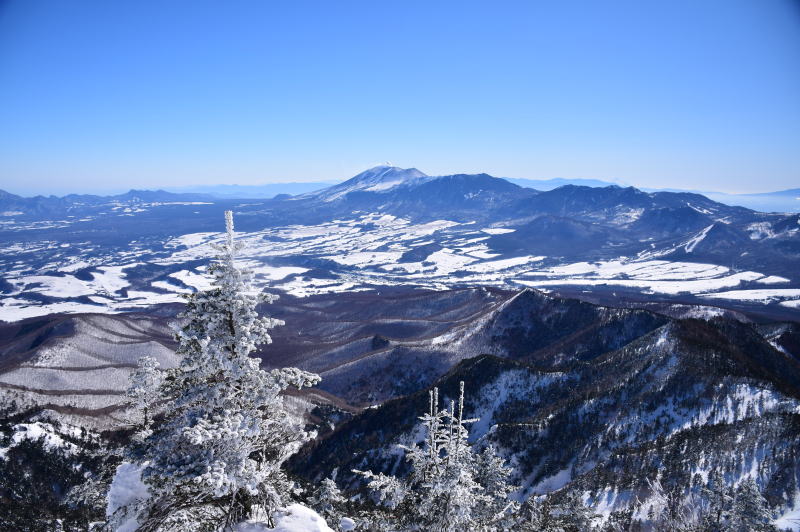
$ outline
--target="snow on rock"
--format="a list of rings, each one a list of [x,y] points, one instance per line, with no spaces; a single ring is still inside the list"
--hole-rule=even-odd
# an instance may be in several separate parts
[[[351,519],[346,517],[342,517],[339,524],[339,529],[343,532],[348,532],[352,531],[356,529],[356,522]]]
[[[276,524],[274,528],[270,528],[267,524],[259,521],[248,521],[240,523],[234,528],[234,532],[333,532],[324,519],[311,509],[300,504],[292,504],[276,513],[275,520]]]
[[[0,459],[4,459],[9,449],[18,445],[23,441],[41,441],[43,446],[48,450],[61,449],[68,453],[73,453],[77,448],[75,444],[66,441],[57,433],[55,428],[50,423],[38,422],[18,424],[13,427],[14,432],[8,447],[0,448]]]
[[[134,532],[138,527],[135,512],[128,510],[126,513],[126,507],[133,507],[137,501],[144,500],[149,496],[147,487],[141,480],[142,466],[125,462],[118,466],[107,496],[106,516],[110,517],[119,512],[124,515],[115,515],[115,532]]]

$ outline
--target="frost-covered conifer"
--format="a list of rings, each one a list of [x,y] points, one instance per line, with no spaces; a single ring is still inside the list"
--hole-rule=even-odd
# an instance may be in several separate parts
[[[163,374],[159,369],[159,363],[153,356],[141,356],[137,362],[137,367],[132,374],[130,378],[130,385],[126,394],[132,401],[137,411],[141,413],[142,417],[142,430],[146,432],[149,428],[150,422],[149,414],[153,405],[156,401],[160,394],[160,388],[163,381]]]
[[[484,488],[487,499],[479,505],[478,512],[479,521],[488,526],[498,523],[507,523],[508,519],[519,511],[519,504],[515,501],[509,499],[509,495],[516,490],[517,486],[512,485],[509,480],[513,470],[505,465],[504,459],[498,455],[494,446],[488,445],[475,459],[475,479]]]
[[[532,497],[525,502],[521,509],[520,516],[521,518],[512,529],[529,532],[588,532],[595,529],[592,524],[593,516],[591,509],[584,504],[581,498],[576,492],[570,491],[563,495],[536,497]]]
[[[314,491],[309,500],[310,506],[321,516],[322,516],[331,527],[336,527],[341,520],[343,516],[342,510],[347,501],[332,478],[325,478]]]
[[[761,494],[756,483],[753,479],[748,479],[740,484],[736,491],[732,514],[730,530],[734,532],[769,532],[777,530],[771,523],[772,521],[766,500]]]
[[[135,507],[139,531],[177,531],[212,530],[229,525],[247,516],[257,507],[269,512],[286,502],[290,486],[281,466],[307,437],[299,423],[288,415],[280,393],[288,387],[310,386],[320,381],[318,376],[293,368],[261,370],[258,359],[249,356],[258,346],[270,343],[269,329],[283,323],[279,320],[259,316],[256,309],[258,303],[274,301],[274,296],[254,293],[250,285],[251,273],[235,266],[236,253],[242,247],[234,241],[232,212],[226,213],[227,236],[209,270],[214,279],[211,289],[188,295],[186,311],[181,315],[184,325],[177,330],[178,353],[182,358],[180,366],[171,372],[161,389],[166,418],[145,441],[136,459],[148,496],[130,502],[118,515],[131,516],[130,507]]]
[[[708,532],[724,532],[729,519],[733,503],[733,494],[730,488],[726,484],[723,475],[718,469],[715,469],[709,474],[708,481],[702,490],[702,494],[706,501],[707,510],[702,520],[703,525]]]
[[[377,502],[381,505],[391,510],[395,510],[411,498],[410,486],[404,481],[393,476],[381,473],[375,474],[369,471],[362,471],[354,470],[354,472],[361,475],[368,480],[367,488],[377,495]]]
[[[564,532],[582,532],[592,529],[592,520],[593,516],[590,508],[586,506],[580,496],[575,491],[570,491],[556,507],[556,512],[558,524]]]
[[[429,398],[429,412],[420,418],[427,434],[423,446],[402,447],[413,467],[407,479],[401,480],[386,475],[355,471],[369,479],[368,487],[378,494],[379,503],[393,509],[399,519],[398,528],[414,530],[445,531],[480,530],[498,530],[505,513],[513,507],[507,503],[507,495],[512,489],[508,483],[509,469],[504,467],[491,448],[483,455],[477,455],[469,444],[466,425],[477,420],[464,418],[464,386],[461,382],[458,409],[453,401],[448,409],[438,410],[438,389],[431,390]]]

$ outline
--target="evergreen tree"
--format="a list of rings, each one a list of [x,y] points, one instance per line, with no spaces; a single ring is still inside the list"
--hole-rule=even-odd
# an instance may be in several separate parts
[[[423,446],[403,447],[413,468],[407,478],[402,480],[386,475],[355,471],[370,480],[367,487],[377,494],[379,503],[392,509],[396,517],[395,528],[408,530],[445,531],[480,530],[498,530],[514,506],[508,502],[507,496],[513,489],[508,482],[509,468],[505,468],[492,447],[479,456],[469,444],[466,425],[477,420],[464,418],[464,386],[461,382],[458,409],[452,401],[448,409],[439,410],[438,389],[431,390],[429,397],[429,412],[420,418],[427,435]]]
[[[553,514],[553,508],[549,497],[544,497],[538,500],[535,496],[531,496],[521,507],[516,525],[514,529],[523,532],[562,532],[558,526],[557,518]]]
[[[702,490],[702,494],[706,500],[707,510],[702,520],[705,529],[709,532],[724,532],[728,529],[727,524],[730,518],[733,502],[733,495],[730,488],[727,485],[722,474],[718,469],[715,469],[709,474],[708,481]]]
[[[219,254],[208,270],[214,279],[211,289],[188,295],[186,311],[181,315],[184,325],[177,330],[178,354],[182,359],[179,367],[172,371],[161,387],[161,398],[166,402],[164,422],[155,428],[132,459],[141,469],[141,479],[147,487],[147,496],[129,504],[117,513],[125,518],[135,506],[140,531],[175,531],[216,530],[249,516],[256,507],[269,513],[286,502],[291,486],[280,466],[308,438],[299,423],[289,416],[280,393],[288,387],[310,386],[320,381],[318,376],[293,368],[261,370],[258,359],[248,356],[260,345],[270,343],[269,329],[283,323],[270,317],[259,317],[256,308],[259,303],[273,301],[275,296],[252,293],[250,272],[238,268],[235,263],[236,253],[242,246],[234,241],[232,212],[226,213],[227,240],[217,248]]]
[[[510,494],[518,488],[509,482],[513,469],[506,466],[503,458],[497,455],[495,447],[490,444],[479,454],[475,458],[475,480],[482,486],[487,497],[480,502],[477,512],[479,521],[485,526],[489,527],[495,524],[504,524],[503,528],[508,528],[508,521],[519,511],[519,504],[515,501],[509,499]]]
[[[601,530],[604,532],[629,532],[633,529],[634,519],[633,517],[634,511],[633,507],[628,508],[611,512],[608,519]]]
[[[132,401],[137,411],[141,412],[142,418],[142,431],[148,431],[151,421],[149,415],[151,407],[156,401],[160,394],[160,388],[163,381],[163,375],[159,368],[159,363],[153,356],[141,356],[137,362],[137,368],[132,374],[130,380],[130,385],[126,394]]]
[[[449,410],[438,411],[438,389],[430,397],[430,412],[421,419],[428,432],[428,448],[404,447],[407,457],[412,463],[411,483],[416,489],[417,499],[413,507],[417,514],[416,522],[426,525],[429,530],[461,530],[474,523],[476,506],[482,502],[489,502],[474,477],[475,467],[475,457],[467,441],[468,432],[464,424],[476,421],[463,419],[463,381],[460,385],[459,409],[456,415],[455,403],[451,401]]]
[[[772,519],[766,501],[761,494],[756,483],[753,479],[748,479],[740,484],[736,491],[733,507],[730,530],[734,532],[769,532],[778,530],[771,523]]]
[[[651,495],[650,499],[652,503],[648,512],[648,518],[654,530],[660,532],[692,532],[702,529],[702,524],[704,517],[703,501],[699,499],[691,491],[687,493],[677,484],[668,489],[663,486],[659,478],[653,481],[648,480]]]
[[[555,507],[557,529],[566,532],[584,532],[592,529],[592,512],[584,503],[580,496],[575,491],[570,491],[566,495]]]
[[[339,489],[334,479],[328,478],[322,481],[312,494],[309,500],[310,505],[318,514],[324,518],[330,527],[336,527],[343,517],[342,509],[347,501]]]

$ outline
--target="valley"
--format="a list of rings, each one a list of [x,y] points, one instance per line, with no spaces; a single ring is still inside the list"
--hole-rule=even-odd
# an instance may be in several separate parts
[[[270,200],[229,200],[165,193],[134,192],[114,198],[33,199],[0,197],[4,214],[0,245],[0,398],[16,412],[5,426],[2,453],[18,453],[29,439],[71,453],[82,445],[74,427],[122,440],[138,418],[128,395],[129,378],[142,355],[152,356],[162,371],[180,367],[174,334],[188,295],[212,288],[208,259],[227,244],[218,222],[226,208],[235,213],[238,265],[253,273],[253,294],[264,289],[281,297],[259,311],[286,323],[270,331],[271,342],[253,353],[266,371],[292,367],[321,376],[319,385],[283,394],[291,421],[317,434],[289,460],[287,470],[300,482],[314,485],[331,476],[344,491],[355,493],[362,488],[353,468],[402,476],[409,472],[397,445],[413,446],[421,442],[418,420],[434,387],[449,401],[462,381],[466,388],[465,414],[476,419],[467,435],[475,449],[496,448],[513,472],[514,500],[530,502],[543,495],[578,494],[602,526],[624,514],[646,523],[656,504],[649,482],[656,478],[669,489],[692,494],[710,482],[711,471],[722,474],[732,486],[756,478],[777,522],[789,524],[800,507],[800,306],[800,226],[797,215],[756,212],[685,193],[646,193],[634,189],[564,186],[543,193],[483,174],[430,177],[414,169],[379,167],[321,191]]]
[[[589,294],[605,293],[604,302],[639,296],[757,311],[785,318],[797,316],[800,299],[800,219],[797,214],[763,213],[716,203],[700,195],[684,193],[646,193],[633,189],[566,186],[541,193],[484,174],[429,177],[414,169],[378,167],[319,192],[272,200],[217,200],[177,194],[134,192],[120,197],[50,201],[3,196],[0,200],[4,215],[0,244],[0,321],[65,312],[127,312],[159,304],[181,302],[181,294],[204,286],[204,259],[221,239],[213,221],[228,207],[236,211],[239,234],[247,249],[243,258],[261,286],[294,296],[410,287],[437,290],[469,286],[491,286],[505,289],[584,290]]]

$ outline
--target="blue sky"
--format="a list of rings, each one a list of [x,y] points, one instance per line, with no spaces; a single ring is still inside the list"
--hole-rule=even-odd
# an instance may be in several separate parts
[[[472,2],[348,1],[119,2],[0,0],[0,188],[22,193],[102,190],[221,183],[253,184],[283,181],[339,180],[386,160],[433,174],[485,172],[500,176],[534,178],[594,178],[643,186],[748,192],[800,187],[800,4],[797,0]]]

